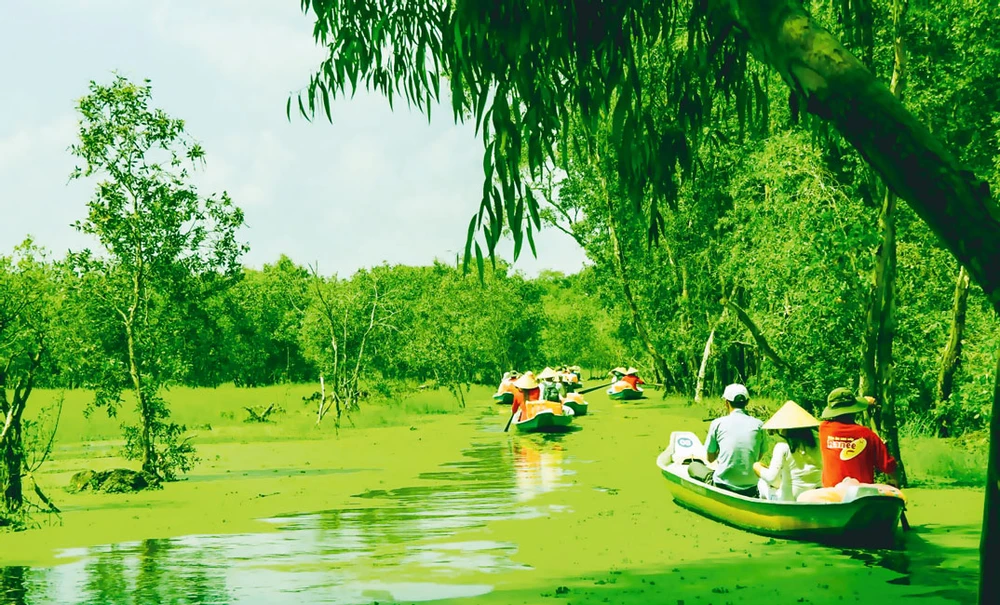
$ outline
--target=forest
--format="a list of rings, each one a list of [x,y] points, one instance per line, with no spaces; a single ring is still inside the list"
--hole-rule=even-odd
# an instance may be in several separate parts
[[[996,289],[998,212],[989,192],[1000,188],[1000,42],[994,33],[999,9],[989,0],[817,2],[776,2],[673,2],[496,3],[486,20],[469,2],[373,15],[366,3],[306,0],[302,6],[316,21],[315,37],[331,54],[285,108],[289,119],[336,119],[337,99],[362,86],[423,110],[450,98],[455,120],[475,122],[484,143],[484,198],[473,202],[465,253],[429,266],[381,265],[333,276],[307,259],[279,258],[260,268],[246,267],[241,201],[193,187],[190,176],[212,157],[180,119],[156,107],[150,82],[117,77],[81,91],[74,177],[93,184],[93,197],[81,201],[76,229],[93,237],[94,250],[44,251],[30,240],[0,255],[0,374],[2,525],[23,526],[25,469],[47,454],[60,410],[30,411],[33,389],[86,390],[93,395],[89,413],[115,415],[122,405],[135,405],[139,421],[122,426],[125,456],[159,479],[172,480],[191,470],[196,449],[171,414],[171,388],[323,383],[314,398],[316,422],[340,422],[373,401],[397,399],[427,388],[444,389],[464,408],[473,385],[494,386],[504,372],[575,362],[602,379],[613,365],[632,364],[667,394],[712,411],[725,384],[741,382],[760,400],[793,400],[818,414],[832,389],[845,386],[878,402],[871,420],[905,470],[904,435],[946,439],[953,448],[981,453],[987,446],[1000,353]],[[516,254],[546,255],[532,240],[539,229],[559,229],[580,244],[590,264],[574,276],[548,272],[528,278],[494,252],[501,239],[513,239]]]

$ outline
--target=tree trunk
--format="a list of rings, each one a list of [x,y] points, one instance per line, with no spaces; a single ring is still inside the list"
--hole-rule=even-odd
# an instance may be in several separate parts
[[[705,345],[704,351],[698,373],[697,378],[694,398],[694,402],[699,405],[703,399],[704,382],[708,360],[709,360],[716,330],[713,328],[710,333]]]
[[[997,572],[1000,568],[1000,513],[1000,357],[998,357],[991,417],[989,454],[986,478],[986,488],[980,548],[980,568],[979,605],[993,605],[1000,602],[1000,576]]]
[[[594,156],[597,162],[598,177],[607,206],[608,214],[608,229],[613,251],[613,263],[622,283],[623,293],[630,311],[633,324],[639,336],[653,360],[656,369],[663,377],[664,385],[669,381],[675,383],[673,375],[669,370],[665,359],[656,348],[652,341],[633,296],[630,281],[628,277],[625,256],[618,239],[615,224],[615,211],[613,201],[602,173],[603,167],[600,161],[600,157],[595,151]],[[666,398],[666,387],[662,395]]]
[[[889,188],[905,200],[941,239],[984,291],[996,310],[1000,313],[1000,237],[1000,207],[990,198],[988,185],[967,171],[961,170],[951,153],[852,55],[827,31],[811,18],[797,0],[732,0],[736,18],[748,34],[762,60],[776,69],[793,91],[803,98],[808,111],[832,123],[880,175]]]
[[[130,321],[126,323],[126,331],[129,360],[129,369],[140,415],[142,447],[143,452],[142,459],[142,470],[155,476],[159,476],[156,468],[152,436],[152,412],[150,408],[150,403],[144,392],[141,373],[138,362],[135,344],[135,336],[133,323]]]
[[[962,341],[965,324],[970,281],[969,276],[964,267],[961,266],[957,280],[953,308],[952,321],[947,342],[943,352],[935,390],[935,407],[940,410],[949,400],[952,392],[954,376],[961,362]],[[948,437],[949,427],[945,424],[939,424],[938,428],[939,436]]]
[[[899,446],[897,421],[895,409],[893,343],[897,321],[895,313],[896,251],[895,222],[895,211],[896,195],[887,190],[880,220],[883,230],[883,244],[877,278],[878,287],[880,294],[877,298],[881,300],[880,325],[878,340],[876,375],[876,384],[879,391],[876,397],[879,405],[876,409],[876,424],[881,426],[883,432],[882,436],[890,453],[897,461],[897,474],[900,488],[907,484],[905,470]]]
[[[764,355],[769,359],[781,370],[789,373],[793,373],[792,367],[782,358],[773,349],[747,312],[735,303],[730,300],[725,304],[734,311],[739,319],[750,332],[757,346]]]
[[[15,392],[14,399],[11,403],[5,419],[4,434],[0,448],[2,448],[3,466],[0,470],[0,483],[3,489],[3,511],[7,513],[15,513],[20,510],[23,504],[23,489],[22,485],[23,465],[21,444],[23,436],[22,431],[22,416],[25,405],[20,395]]]

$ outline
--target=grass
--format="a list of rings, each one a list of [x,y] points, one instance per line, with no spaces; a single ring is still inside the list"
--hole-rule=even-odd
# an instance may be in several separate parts
[[[241,388],[229,385],[212,388],[175,387],[164,392],[164,396],[171,409],[171,420],[187,426],[196,443],[212,443],[232,440],[317,439],[329,436],[336,432],[334,413],[330,411],[320,425],[316,425],[317,402],[306,402],[302,399],[319,390],[319,384],[297,384],[250,388]],[[121,424],[137,422],[134,400],[127,392],[115,417],[109,417],[105,409],[93,409],[89,415],[85,413],[93,400],[93,393],[85,390],[60,391],[39,389],[32,395],[26,415],[29,420],[37,418],[41,410],[51,407],[62,397],[63,407],[56,439],[57,447],[84,442],[121,441]],[[362,402],[361,411],[342,419],[342,426],[360,428],[395,426],[410,423],[421,416],[455,413],[459,408],[457,401],[444,390],[421,392],[400,401],[375,400]],[[272,403],[279,405],[285,411],[272,416],[272,423],[246,423],[247,414],[245,407],[266,406]],[[490,388],[481,387],[473,389],[470,399],[489,397]]]

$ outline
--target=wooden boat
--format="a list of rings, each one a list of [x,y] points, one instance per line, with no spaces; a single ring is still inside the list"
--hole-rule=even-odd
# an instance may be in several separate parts
[[[549,410],[538,411],[532,418],[524,421],[520,421],[520,411],[513,422],[518,431],[527,433],[534,432],[564,432],[568,430],[573,420],[573,416],[569,415],[556,414]]]
[[[495,394],[494,393],[493,398],[495,403],[505,405],[512,405],[513,401],[513,392],[507,392],[499,393],[499,392]]]
[[[643,397],[643,391],[631,388],[627,388],[617,392],[609,394],[609,398],[613,400],[635,400]]]
[[[808,540],[827,543],[882,546],[893,542],[897,525],[905,505],[901,498],[882,495],[872,495],[841,503],[810,503],[769,501],[742,496],[692,479],[688,474],[688,465],[683,463],[692,460],[705,461],[705,450],[699,439],[691,432],[672,432],[669,446],[657,459],[657,464],[667,481],[675,501],[682,506],[720,522],[755,533],[783,538]]]

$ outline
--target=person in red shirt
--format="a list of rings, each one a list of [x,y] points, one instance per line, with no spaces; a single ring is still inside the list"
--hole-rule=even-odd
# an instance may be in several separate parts
[[[512,405],[512,415],[516,413],[527,401],[536,401],[540,399],[540,390],[539,385],[532,372],[528,371],[523,374],[514,384],[516,388]]]
[[[645,384],[643,380],[639,378],[637,374],[638,370],[634,368],[629,368],[621,379],[629,384],[632,389],[639,390],[638,385],[641,384]]]
[[[837,388],[830,392],[827,401],[827,406],[821,415],[822,421],[819,428],[820,449],[823,461],[822,482],[824,487],[834,487],[848,476],[862,483],[875,483],[875,469],[890,476],[889,484],[898,485],[896,474],[897,462],[888,452],[885,444],[873,430],[855,423],[855,415],[868,409],[870,401],[855,397],[848,388]]]

